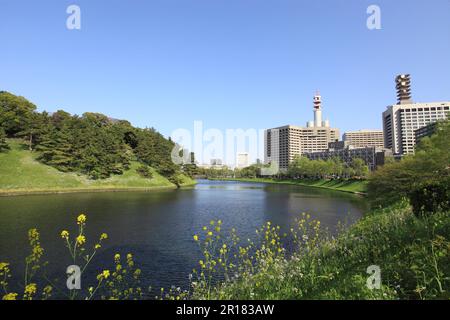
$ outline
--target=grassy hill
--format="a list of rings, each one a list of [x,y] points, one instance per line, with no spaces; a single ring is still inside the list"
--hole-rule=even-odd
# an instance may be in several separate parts
[[[90,180],[86,176],[76,173],[63,173],[52,167],[42,164],[36,160],[37,154],[33,152],[28,151],[27,147],[19,140],[13,139],[9,139],[8,143],[11,149],[7,152],[0,153],[0,194],[52,192],[97,191],[106,190],[146,189],[175,188],[175,185],[159,174],[153,169],[153,179],[147,179],[143,178],[137,174],[136,169],[139,165],[137,162],[132,162],[129,170],[125,171],[122,175],[118,175],[102,180]],[[184,176],[184,185],[194,184],[194,180]]]
[[[316,187],[330,189],[354,193],[366,193],[367,182],[358,180],[327,180],[323,179],[317,180],[276,180],[268,178],[233,178],[235,179],[218,178],[218,180],[230,180],[248,182],[256,182],[267,183],[284,184]]]

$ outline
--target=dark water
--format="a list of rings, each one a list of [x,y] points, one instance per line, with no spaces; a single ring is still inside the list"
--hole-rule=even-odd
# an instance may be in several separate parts
[[[101,232],[105,232],[110,236],[91,266],[90,277],[94,276],[101,270],[112,266],[114,252],[124,254],[131,252],[142,271],[142,278],[145,284],[157,289],[174,285],[185,287],[188,282],[188,275],[196,265],[201,254],[192,236],[211,220],[223,220],[223,230],[235,227],[239,235],[245,239],[253,237],[257,228],[267,221],[280,225],[282,229],[287,230],[294,219],[305,211],[320,220],[323,225],[333,230],[339,221],[354,221],[360,217],[366,208],[363,198],[350,194],[313,188],[295,186],[252,183],[209,181],[201,181],[195,188],[188,189],[154,192],[87,193],[55,195],[39,195],[12,197],[0,197],[0,261],[10,262],[15,278],[20,282],[22,278],[24,256],[28,255],[27,230],[31,228],[38,228],[45,251],[45,260],[49,261],[49,273],[52,277],[64,279],[65,269],[70,263],[67,251],[60,236],[61,230],[66,229],[74,234],[76,227],[75,221],[78,214],[82,212],[88,216],[87,227],[88,244],[93,245],[93,239],[97,239]]]

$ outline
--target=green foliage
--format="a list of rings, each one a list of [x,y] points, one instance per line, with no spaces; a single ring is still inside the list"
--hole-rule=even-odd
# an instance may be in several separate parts
[[[2,152],[6,150],[9,150],[9,146],[6,141],[6,135],[4,130],[1,126],[0,128],[0,152]]]
[[[35,112],[35,106],[22,97],[18,97],[6,92],[0,92],[0,120],[6,135],[25,138],[30,151],[34,150],[38,151],[38,160],[63,172],[80,172],[95,180],[108,178],[113,175],[119,175],[129,168],[131,161],[136,158],[142,163],[156,169],[158,173],[164,176],[177,185],[184,179],[180,167],[172,162],[171,155],[174,143],[164,137],[154,129],[141,129],[133,127],[129,122],[120,120],[112,120],[103,114],[87,112],[80,117],[60,110],[50,116],[47,112],[39,113]],[[5,149],[4,138],[0,132],[0,150]]]
[[[136,158],[143,163],[156,169],[158,173],[168,178],[173,183],[179,187],[181,179],[181,168],[172,161],[171,154],[175,147],[175,144],[170,139],[166,139],[159,133],[155,129],[151,128],[152,129],[145,129],[137,131],[136,139],[137,145],[135,149]]]
[[[151,167],[149,167],[145,165],[140,165],[136,170],[136,171],[140,176],[144,178],[151,179],[153,178],[153,174],[150,168]]]
[[[36,106],[24,98],[4,91],[0,91],[0,122],[1,126],[5,131],[7,136],[14,136],[20,132],[26,130],[30,127],[32,120],[33,114],[36,108]]]
[[[212,221],[210,226],[206,226],[194,238],[204,256],[199,262],[199,268],[193,272],[190,291],[181,292],[163,291],[161,299],[211,299],[240,300],[255,299],[259,300],[276,299],[448,299],[450,295],[450,225],[449,212],[440,212],[420,220],[406,203],[399,203],[391,207],[371,213],[346,230],[341,230],[339,237],[332,237],[320,227],[320,222],[305,214],[299,215],[289,234],[284,236],[279,228],[268,223],[257,231],[257,240],[242,241],[233,229],[228,237],[221,230],[221,223]],[[367,283],[369,276],[366,269],[373,264],[379,266],[381,271],[381,288],[369,289]],[[293,254],[289,254],[282,240],[285,236],[292,240]]]
[[[354,158],[350,164],[351,165],[346,165],[343,161],[338,158],[332,158],[325,160],[311,160],[306,157],[301,156],[297,156],[290,164],[288,169],[287,176],[291,178],[314,179],[327,179],[332,178],[334,179],[351,178],[365,179],[369,171],[368,167],[362,159]]]
[[[435,212],[441,210],[448,210],[450,206],[449,200],[450,196],[450,122],[445,122],[438,126],[436,132],[432,137],[423,139],[417,147],[415,155],[405,157],[400,161],[385,165],[371,175],[368,186],[369,198],[373,206],[380,206],[394,203],[404,198],[409,199],[414,208],[414,212],[419,215]]]

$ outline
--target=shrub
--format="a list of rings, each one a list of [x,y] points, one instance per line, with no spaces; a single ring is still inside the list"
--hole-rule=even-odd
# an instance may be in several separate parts
[[[151,179],[153,178],[153,174],[151,170],[148,166],[144,165],[140,165],[136,170],[136,171],[141,177]]]

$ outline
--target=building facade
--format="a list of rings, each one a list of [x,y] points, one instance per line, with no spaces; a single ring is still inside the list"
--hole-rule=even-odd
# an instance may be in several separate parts
[[[435,133],[438,125],[438,122],[434,122],[429,124],[416,130],[415,131],[415,140],[416,144],[420,142],[422,138],[429,137]]]
[[[249,153],[238,153],[236,157],[236,167],[239,168],[244,168],[249,166],[250,164],[249,157]]]
[[[357,131],[351,131],[343,133],[343,141],[349,142],[347,143],[356,147],[373,147],[384,148],[384,137],[383,130],[361,130]]]
[[[415,135],[415,131],[437,121],[447,119],[450,112],[450,101],[423,103],[416,103],[412,102],[410,92],[410,79],[409,75],[400,75],[396,77],[398,102],[396,105],[388,106],[386,111],[382,114],[384,138],[385,148],[391,149],[394,155],[399,156],[414,153],[414,149],[416,142]]]
[[[302,127],[290,125],[265,130],[265,139],[264,144],[265,148],[265,164],[277,163],[281,171],[287,171],[290,162],[294,160],[295,156],[307,153],[328,150],[328,143],[338,140],[339,136],[339,129],[331,128],[328,120],[322,121],[321,96],[316,94],[313,101],[314,107],[314,121],[308,121],[306,127]]]
[[[383,148],[371,146],[372,147],[357,147],[350,145],[344,141],[340,141],[336,143],[330,143],[330,147],[327,151],[307,153],[305,155],[308,159],[313,160],[326,160],[334,158],[338,158],[342,161],[347,165],[350,165],[355,158],[359,158],[363,160],[368,167],[370,171],[374,171],[379,166],[384,164],[386,156],[390,156],[391,154],[390,150]]]

